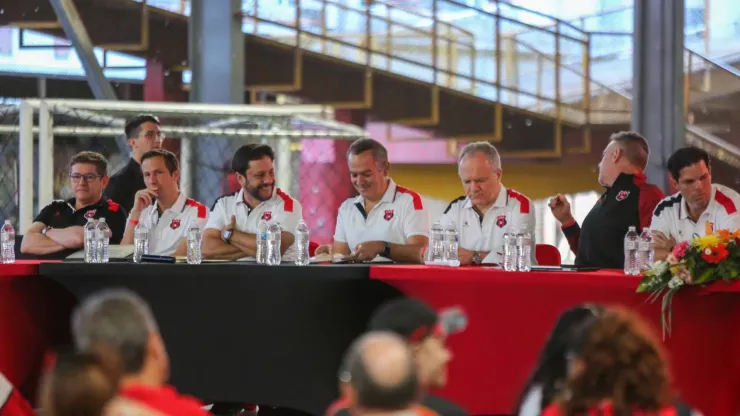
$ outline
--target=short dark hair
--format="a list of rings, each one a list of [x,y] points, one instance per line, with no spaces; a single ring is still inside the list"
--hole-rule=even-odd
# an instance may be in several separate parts
[[[363,355],[363,346],[369,337],[377,336],[382,333],[374,333],[370,332],[360,337],[351,345],[343,360],[340,370],[340,380],[351,384],[357,393],[357,403],[360,407],[368,409],[391,411],[406,409],[418,399],[419,385],[417,365],[407,344],[402,340],[408,354],[408,364],[403,377],[397,382],[392,385],[388,385],[375,380],[368,370],[366,359]],[[396,337],[395,333],[389,335]]]
[[[637,132],[631,131],[621,131],[615,133],[610,136],[610,141],[618,143],[620,147],[624,152],[626,159],[634,166],[644,170],[648,164],[649,152],[649,148],[647,140]]]
[[[96,152],[88,151],[83,151],[78,153],[72,157],[69,164],[69,168],[77,164],[90,164],[95,165],[97,173],[100,175],[105,176],[107,175],[107,171],[108,163],[106,158],[101,154]]]
[[[232,171],[245,175],[251,161],[260,160],[266,156],[274,161],[274,152],[270,146],[262,144],[256,144],[252,143],[240,147],[235,153],[232,159],[231,166]]]
[[[413,341],[420,341],[433,333],[433,328],[439,320],[437,312],[420,300],[412,298],[402,298],[397,300],[393,300],[379,307],[373,314],[370,319],[369,326],[369,330],[374,331],[387,331],[395,333],[407,340],[411,341],[412,335],[415,335],[420,328],[427,328],[425,336],[420,339],[416,339]]]
[[[155,116],[151,114],[140,114],[133,118],[127,120],[124,126],[124,130],[127,138],[136,138],[140,132],[140,128],[143,123],[150,122],[160,125],[159,119]]]
[[[97,356],[91,353],[81,352],[66,352],[57,355],[55,367],[45,380],[44,389],[42,396],[46,410],[57,416],[99,416],[108,402],[116,396],[117,386],[117,380],[110,379]],[[95,371],[104,376],[101,384],[101,379],[94,376]]]
[[[679,179],[681,170],[697,163],[704,161],[707,167],[710,168],[710,158],[708,153],[701,149],[693,147],[685,147],[675,151],[669,158],[667,162],[667,168],[674,180],[678,181]]]
[[[175,170],[179,170],[179,163],[177,158],[175,154],[167,150],[163,149],[153,149],[143,154],[141,158],[141,165],[146,160],[150,158],[157,157],[162,157],[169,172],[171,175]]]
[[[378,163],[384,163],[388,162],[388,153],[386,148],[379,142],[370,138],[362,138],[353,142],[350,146],[347,153],[347,159],[351,155],[358,155],[367,151],[371,151],[373,159]]]

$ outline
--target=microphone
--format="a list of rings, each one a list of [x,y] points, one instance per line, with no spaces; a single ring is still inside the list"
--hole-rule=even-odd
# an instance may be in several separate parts
[[[176,258],[171,256],[166,256],[148,255],[146,254],[141,256],[141,262],[162,263],[168,263],[172,264],[176,263]]]

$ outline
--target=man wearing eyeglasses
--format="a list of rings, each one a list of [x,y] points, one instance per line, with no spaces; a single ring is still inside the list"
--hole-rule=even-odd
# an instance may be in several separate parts
[[[106,198],[118,202],[127,212],[131,211],[134,204],[136,192],[146,188],[141,166],[141,158],[148,151],[161,148],[164,136],[160,133],[160,122],[156,116],[148,114],[142,114],[127,121],[124,128],[128,143],[131,147],[131,158],[125,166],[110,177],[110,182],[105,192]]]
[[[103,192],[109,181],[107,174],[107,161],[104,156],[95,152],[83,151],[74,156],[70,162],[70,185],[75,197],[67,200],[57,200],[43,208],[25,234],[21,246],[21,252],[25,254],[65,256],[85,246],[83,228],[89,218],[105,218],[112,231],[111,245],[120,243],[125,228],[126,212],[119,204],[109,199],[103,198]]]

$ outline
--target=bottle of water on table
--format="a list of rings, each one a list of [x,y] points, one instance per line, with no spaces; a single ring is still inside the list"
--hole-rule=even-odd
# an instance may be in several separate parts
[[[435,221],[432,225],[430,233],[430,246],[428,250],[432,251],[427,258],[433,262],[442,261],[444,258],[444,230],[440,222],[441,221]]]
[[[267,232],[268,226],[266,220],[260,220],[256,237],[256,262],[259,264],[266,264],[267,259],[266,258],[267,248],[266,250],[267,240]]]
[[[504,234],[504,238],[503,257],[502,266],[505,271],[517,271],[517,235],[511,232],[507,232]]]
[[[306,224],[303,220],[300,220],[295,230],[295,239],[294,246],[296,253],[295,264],[299,266],[305,266],[310,263],[309,246],[309,230]]]
[[[201,249],[202,237],[202,233],[198,225],[194,223],[189,226],[187,233],[187,264],[200,264],[202,261],[202,253]]]
[[[517,233],[516,240],[516,247],[517,269],[519,271],[531,271],[531,261],[532,239],[531,234],[526,230],[521,230]]]
[[[96,228],[97,224],[95,219],[89,217],[86,224],[84,227],[84,261],[87,263],[98,263],[97,253],[97,249]]]
[[[97,245],[97,263],[109,263],[109,244],[112,233],[110,228],[106,222],[105,218],[99,218],[98,224],[96,228],[95,237]]]
[[[148,253],[149,243],[148,239],[149,233],[148,228],[142,223],[138,223],[134,231],[134,248],[133,259],[135,263],[140,263],[143,255],[147,255]]]
[[[635,226],[630,226],[624,238],[624,273],[628,275],[637,275],[640,273],[639,266],[638,249],[639,237]]]
[[[458,257],[458,249],[459,245],[458,238],[458,231],[454,222],[450,221],[446,226],[444,232],[444,254],[443,258],[447,265],[454,267],[458,267],[460,263]]]
[[[0,259],[3,264],[8,264],[15,263],[15,231],[10,221],[6,219],[0,233]]]
[[[652,239],[652,235],[649,228],[645,227],[643,231],[639,238],[638,247],[638,262],[639,270],[650,269],[654,261],[654,244]]]
[[[281,261],[281,228],[277,222],[271,222],[267,228],[266,255],[266,265],[280,265]]]

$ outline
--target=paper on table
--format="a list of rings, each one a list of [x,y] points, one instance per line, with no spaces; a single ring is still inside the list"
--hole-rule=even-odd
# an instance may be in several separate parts
[[[351,258],[350,256],[345,256],[341,254],[335,253],[332,258],[328,253],[323,253],[316,256],[310,258],[310,263],[328,263],[330,262],[335,263],[344,262],[348,257]],[[365,263],[392,263],[392,260],[381,256],[376,256],[373,260],[362,262]]]

